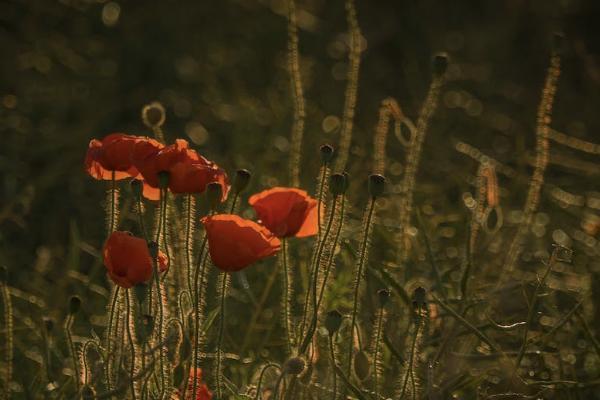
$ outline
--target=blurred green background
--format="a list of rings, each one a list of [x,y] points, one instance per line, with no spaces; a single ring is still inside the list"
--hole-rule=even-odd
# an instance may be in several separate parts
[[[157,99],[167,107],[166,140],[182,137],[193,143],[198,150],[230,171],[244,167],[254,171],[253,191],[285,182],[292,112],[286,56],[287,31],[286,4],[283,0],[148,1],[6,0],[0,3],[0,134],[0,261],[9,268],[10,283],[21,298],[43,302],[45,313],[62,313],[69,294],[80,291],[81,273],[95,272],[94,284],[106,286],[98,254],[104,239],[104,185],[87,176],[82,165],[88,142],[112,132],[151,135],[140,121],[141,106]],[[457,229],[464,229],[463,193],[475,191],[470,184],[478,164],[454,149],[456,141],[466,142],[523,174],[523,182],[500,177],[501,200],[506,216],[522,207],[535,148],[535,120],[554,30],[564,31],[566,41],[552,124],[555,129],[581,139],[600,143],[600,27],[600,2],[594,0],[416,1],[357,0],[356,7],[363,38],[356,119],[349,167],[356,210],[351,216],[357,222],[364,203],[364,185],[372,160],[372,139],[380,101],[389,96],[396,98],[406,114],[415,121],[431,79],[430,59],[437,51],[446,51],[451,57],[447,83],[426,138],[414,204],[429,206],[437,216],[460,215]],[[327,142],[337,145],[346,78],[348,39],[343,0],[310,0],[297,3],[302,74],[308,106],[301,179],[304,187],[314,190],[318,166],[315,157],[318,145]],[[599,230],[582,232],[585,223],[597,221],[600,208],[599,157],[551,144],[551,162],[546,173],[547,183],[577,197],[578,201],[568,205],[545,190],[536,221],[540,233],[523,257],[531,259],[537,250],[547,251],[552,241],[564,241],[577,251],[572,274],[593,287],[598,297]],[[391,134],[388,140],[388,177],[391,184],[389,201],[395,201],[394,189],[402,177],[403,147]],[[458,236],[440,235],[437,249],[451,259],[448,242],[462,249]],[[375,248],[373,257],[380,262],[393,261],[393,250]],[[384,236],[395,228],[392,207],[381,223]],[[21,310],[17,327],[37,325]],[[600,321],[600,307],[587,309]]]

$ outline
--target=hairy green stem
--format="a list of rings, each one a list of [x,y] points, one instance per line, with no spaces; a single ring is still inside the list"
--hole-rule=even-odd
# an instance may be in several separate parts
[[[292,276],[289,269],[288,262],[287,240],[283,237],[281,241],[282,245],[281,252],[283,284],[282,311],[284,333],[286,337],[288,354],[292,354],[293,341],[293,337],[291,321],[292,286],[291,277]]]
[[[72,333],[71,331],[74,317],[72,313],[69,313],[65,322],[65,336],[67,340],[69,352],[72,359],[73,366],[74,370],[74,377],[78,394],[80,390],[80,376],[76,349],[72,337]]]
[[[361,240],[360,255],[355,274],[354,290],[353,297],[353,306],[351,316],[351,326],[348,350],[347,373],[350,377],[353,354],[354,340],[354,327],[356,323],[359,301],[359,297],[360,284],[362,279],[363,271],[367,256],[367,249],[370,235],[374,209],[376,201],[376,197],[372,197],[369,204],[367,214],[362,241]]]
[[[225,319],[225,301],[227,296],[228,282],[229,277],[226,272],[222,272],[221,277],[222,281],[221,285],[220,302],[219,323],[219,327],[216,346],[216,365],[215,370],[217,399],[223,399],[222,392],[222,343],[224,331]]]
[[[130,387],[132,398],[134,400],[137,398],[136,393],[134,380],[135,364],[136,359],[135,344],[131,330],[131,318],[133,313],[130,302],[130,294],[126,292],[125,294],[126,302],[126,328],[128,339],[130,346],[130,354],[131,358],[130,363]]]

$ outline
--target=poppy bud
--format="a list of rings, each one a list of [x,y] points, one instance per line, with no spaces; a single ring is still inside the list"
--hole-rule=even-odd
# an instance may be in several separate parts
[[[331,145],[327,144],[324,144],[320,146],[320,153],[321,159],[323,164],[327,164],[332,160],[334,153],[334,149]]]
[[[377,293],[380,305],[380,307],[384,307],[387,303],[391,294],[389,290],[385,289],[380,289]]]
[[[162,126],[164,123],[166,118],[166,114],[165,109],[161,103],[157,102],[153,102],[146,105],[142,108],[142,120],[145,125],[150,128],[154,128]]]
[[[79,310],[81,306],[81,299],[77,296],[71,296],[70,300],[69,301],[69,313],[72,315],[76,314]]]
[[[440,76],[444,75],[447,69],[449,60],[447,54],[445,53],[439,53],[434,56],[433,61],[433,71],[436,76]]]
[[[53,331],[54,327],[54,322],[52,318],[48,317],[44,317],[43,320],[44,326],[47,333],[49,333]]]
[[[159,188],[164,189],[168,187],[169,183],[169,175],[170,175],[168,171],[161,171],[157,173],[158,177]]]
[[[370,361],[368,356],[366,352],[361,350],[362,351],[357,352],[354,358],[353,363],[353,369],[356,377],[360,382],[365,381],[369,377],[371,368],[370,367]]]
[[[330,336],[331,336],[340,328],[342,321],[343,317],[341,313],[336,310],[332,310],[327,313],[324,324]]]
[[[96,393],[94,390],[94,388],[89,385],[85,385],[81,390],[81,398],[84,400],[92,400],[96,398]]]
[[[306,364],[304,359],[300,357],[294,357],[287,360],[284,366],[284,373],[286,373],[292,375],[297,375],[301,374],[304,370]]]
[[[154,241],[148,243],[148,250],[150,253],[150,257],[155,261],[158,256],[158,243],[157,243]]]
[[[145,314],[140,317],[140,323],[136,327],[136,337],[139,343],[143,343],[149,338],[152,333],[154,326],[154,318],[150,315]]]
[[[132,192],[136,198],[140,198],[142,196],[143,190],[143,183],[142,181],[137,179],[133,179],[130,183],[131,188]]]
[[[221,184],[216,182],[212,182],[207,185],[206,190],[209,206],[213,210],[217,208],[221,201],[223,192]]]
[[[145,301],[147,292],[147,287],[146,283],[140,282],[142,283],[139,283],[134,286],[134,290],[135,296],[139,304],[141,304]]]
[[[417,287],[414,292],[413,295],[413,305],[416,307],[421,307],[425,305],[426,303],[426,290],[422,287]]]
[[[240,193],[244,191],[248,186],[250,179],[253,175],[246,169],[238,169],[235,173],[235,179],[233,183],[233,189],[236,193]]]
[[[373,198],[380,197],[383,193],[385,189],[385,177],[381,175],[377,174],[373,174],[369,176],[368,189],[370,194]]]
[[[330,180],[330,189],[331,193],[335,196],[342,195],[347,191],[348,187],[348,179],[346,174],[335,173],[331,175]]]
[[[563,33],[561,32],[555,32],[553,36],[552,43],[552,48],[553,52],[559,55],[563,54],[565,45],[565,38]]]

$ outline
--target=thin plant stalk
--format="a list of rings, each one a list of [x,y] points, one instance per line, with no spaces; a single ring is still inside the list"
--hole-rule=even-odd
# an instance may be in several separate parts
[[[131,319],[133,312],[130,302],[130,293],[125,293],[126,303],[126,322],[125,320],[127,334],[130,347],[130,355],[131,359],[130,364],[130,387],[132,399],[137,400],[134,377],[136,358],[135,343],[133,339],[132,328],[132,323]]]
[[[330,361],[332,366],[336,366],[335,343],[334,337],[337,335],[335,334],[329,334],[329,343]],[[336,400],[337,396],[337,375],[335,372],[334,368],[332,368],[333,373],[332,376],[332,400]]]
[[[294,340],[293,335],[291,316],[292,292],[293,283],[292,282],[292,272],[288,263],[288,241],[283,237],[281,241],[282,244],[280,258],[282,266],[282,278],[283,293],[281,301],[282,307],[282,313],[284,332],[286,339],[288,354],[291,354]]]
[[[225,322],[225,302],[227,297],[229,276],[226,272],[222,272],[221,275],[220,308],[219,317],[219,326],[216,347],[216,363],[215,370],[217,399],[222,399],[222,345]]]
[[[351,316],[351,325],[348,349],[348,353],[347,374],[350,375],[353,355],[354,341],[354,325],[355,327],[358,311],[360,286],[367,258],[369,239],[372,228],[373,216],[376,201],[376,197],[371,197],[367,210],[363,235],[360,248],[359,259],[356,267],[353,294],[353,304]]]

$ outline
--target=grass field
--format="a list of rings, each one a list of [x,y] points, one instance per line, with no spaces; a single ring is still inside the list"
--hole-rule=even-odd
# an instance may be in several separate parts
[[[465,1],[264,0],[125,2],[97,0],[27,1],[8,0],[0,5],[1,80],[0,91],[0,290],[0,398],[13,399],[411,399],[600,399],[600,118],[600,31],[596,25],[600,4],[593,0]]]

